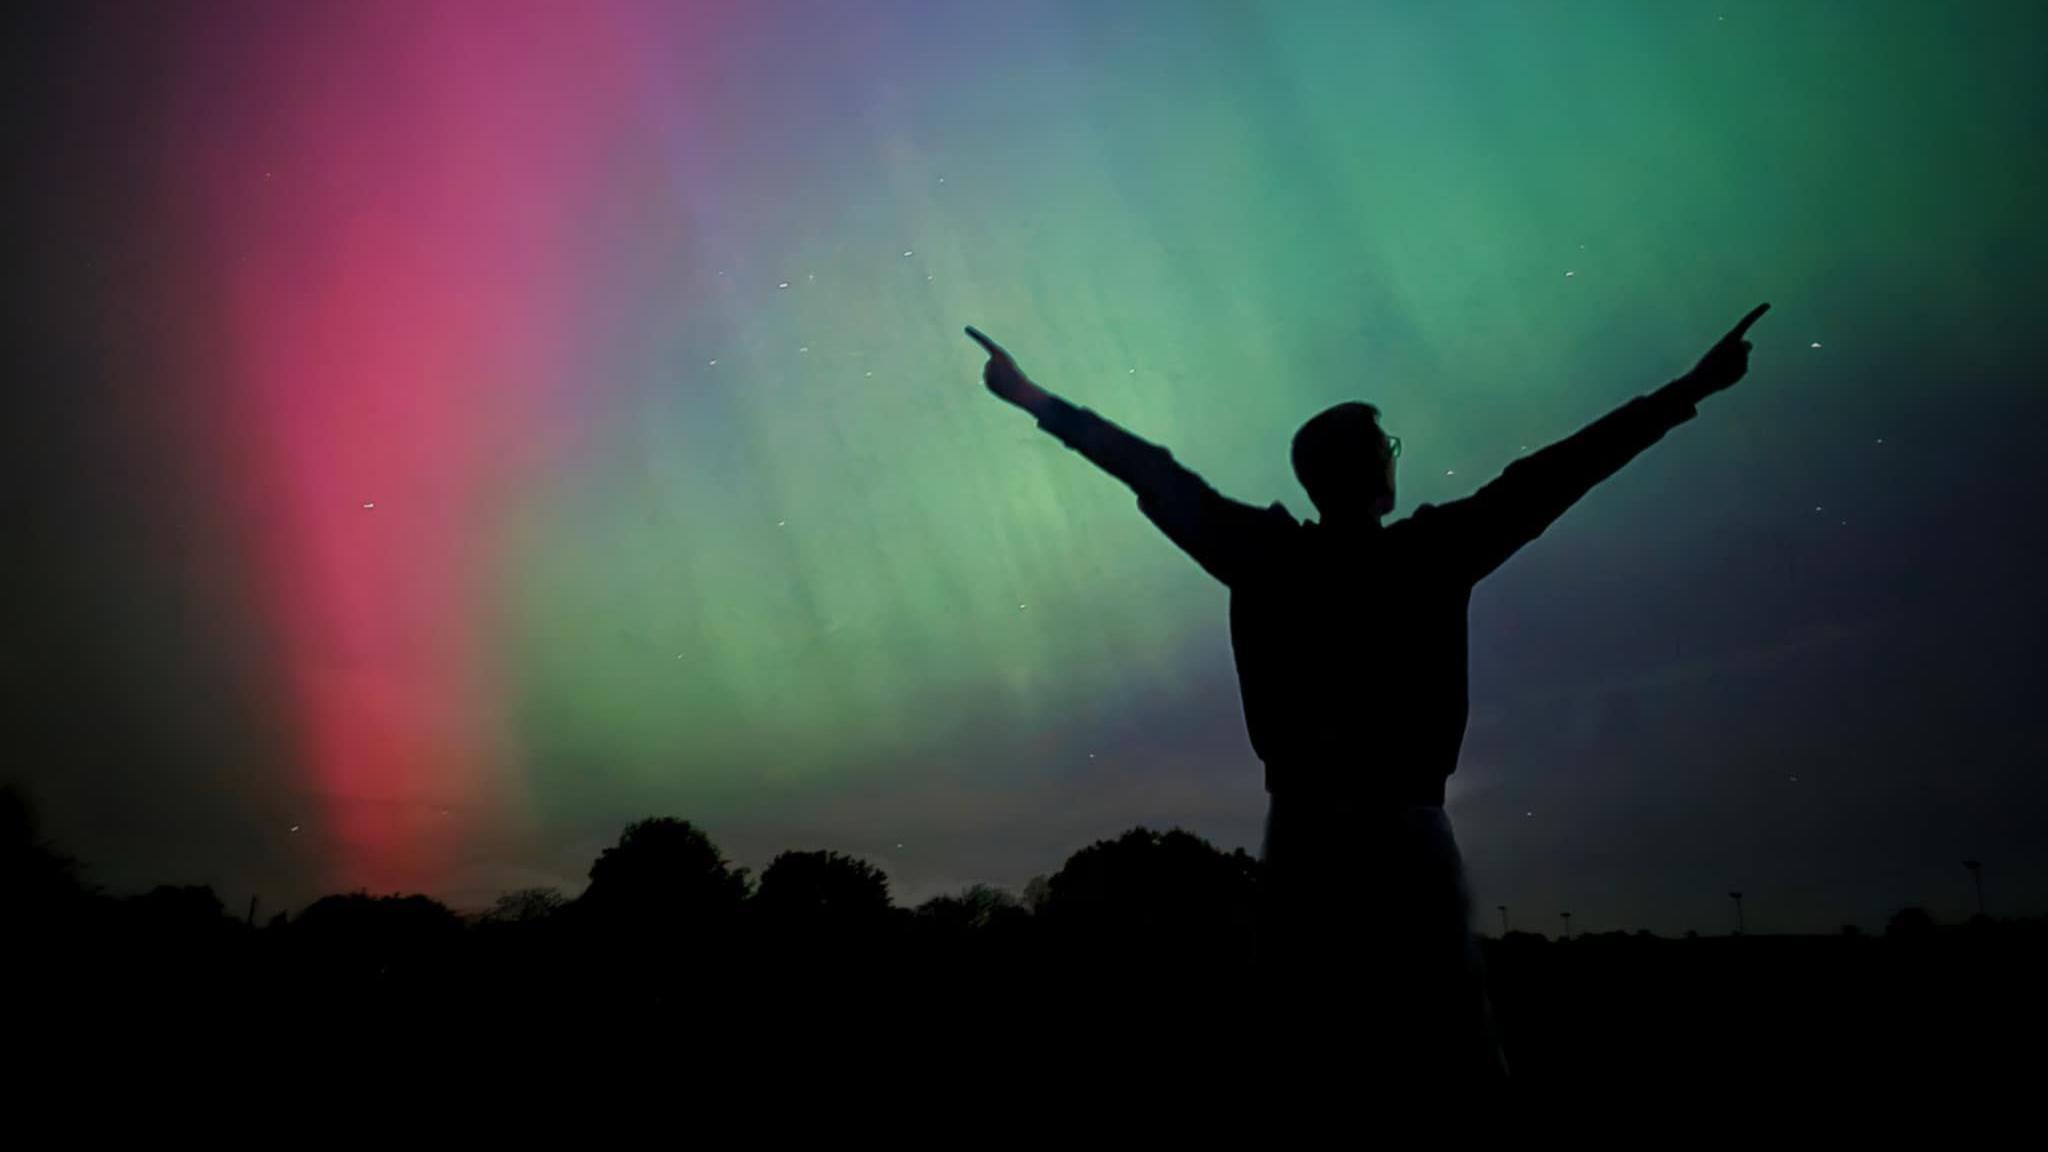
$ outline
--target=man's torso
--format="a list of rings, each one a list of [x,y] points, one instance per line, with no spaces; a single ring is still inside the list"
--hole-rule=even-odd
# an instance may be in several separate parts
[[[1267,766],[1268,791],[1397,804],[1441,804],[1444,779],[1455,767],[1468,712],[1466,611],[1471,586],[1451,572],[1434,543],[1427,509],[1392,526],[1342,533],[1314,523],[1275,533],[1274,553],[1256,577],[1232,589],[1232,638],[1251,743]]]

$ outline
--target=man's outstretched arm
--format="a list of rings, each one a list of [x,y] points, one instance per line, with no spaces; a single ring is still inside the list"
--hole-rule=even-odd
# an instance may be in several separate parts
[[[1073,405],[1030,380],[1003,348],[972,326],[965,332],[989,353],[983,379],[990,392],[1033,415],[1042,428],[1130,487],[1137,495],[1140,509],[1204,568],[1227,585],[1242,579],[1263,552],[1262,537],[1276,527],[1275,515],[1223,497],[1194,472],[1177,463],[1166,449],[1142,439],[1090,410]]]
[[[1565,439],[1511,464],[1502,475],[1469,497],[1438,509],[1451,533],[1451,547],[1466,577],[1479,580],[1544,530],[1591,489],[1663,437],[1671,429],[1695,416],[1698,402],[1735,384],[1746,372],[1751,345],[1745,338],[1746,331],[1770,306],[1763,303],[1749,313],[1684,376],[1644,396],[1636,398]]]

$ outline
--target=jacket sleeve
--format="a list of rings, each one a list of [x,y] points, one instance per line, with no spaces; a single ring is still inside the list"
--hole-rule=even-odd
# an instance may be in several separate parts
[[[1178,463],[1167,450],[1141,438],[1093,412],[1055,398],[1039,418],[1039,426],[1135,491],[1140,510],[1211,575],[1230,586],[1249,578],[1273,546],[1275,534],[1291,522],[1282,510],[1258,508],[1226,498],[1195,473]]]
[[[1677,426],[1697,414],[1692,403],[1667,388],[1626,403],[1572,435],[1510,464],[1500,476],[1466,498],[1440,506],[1433,514],[1445,536],[1451,562],[1467,580],[1475,582],[1494,571],[1525,544],[1534,539],[1583,496]]]

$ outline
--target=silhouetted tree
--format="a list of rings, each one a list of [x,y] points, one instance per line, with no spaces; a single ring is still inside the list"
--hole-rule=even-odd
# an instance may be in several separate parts
[[[1884,935],[1889,939],[1916,939],[1932,935],[1936,927],[1936,921],[1926,909],[1916,906],[1909,906],[1896,911],[1888,920]]]
[[[186,936],[234,929],[240,923],[229,916],[223,904],[210,886],[183,886],[162,885],[122,902],[130,924],[142,930],[161,935]]]
[[[420,894],[376,896],[357,892],[321,897],[290,922],[293,930],[303,936],[346,947],[353,944],[373,944],[380,948],[410,949],[442,943],[461,932],[461,919],[444,904]]]
[[[1051,898],[1049,877],[1042,874],[1031,877],[1023,889],[1022,898],[1024,906],[1033,914],[1041,912]]]
[[[560,912],[569,902],[557,888],[541,886],[519,889],[501,894],[482,918],[485,923],[501,925],[512,924],[530,925],[548,920]]]
[[[6,943],[0,946],[0,986],[22,988],[65,979],[91,981],[119,958],[101,940],[110,903],[81,881],[76,862],[42,839],[34,806],[25,792],[11,785],[0,787],[0,917],[4,917]],[[14,1008],[32,1011],[56,1010],[57,1000],[21,1004],[18,997]]]
[[[714,843],[705,834],[687,821],[665,817],[639,821],[625,828],[617,845],[604,849],[589,871],[590,885],[576,902],[581,908],[603,916],[650,922],[720,920],[729,918],[748,896],[747,870],[731,868]]]
[[[872,923],[887,916],[891,908],[887,875],[877,867],[853,857],[830,851],[786,851],[775,857],[761,875],[753,905],[765,916],[777,922],[843,925],[862,922]]]
[[[358,892],[322,897],[299,914],[286,929],[294,956],[309,970],[330,983],[337,1005],[347,1003],[352,997],[385,996],[397,993],[418,997],[434,992],[433,978],[450,964],[463,939],[463,922],[450,908],[422,894],[374,896]]]
[[[987,929],[1012,922],[1018,918],[1028,918],[1030,914],[1016,896],[1003,889],[978,883],[957,894],[933,897],[917,908],[916,914],[920,920],[939,928],[960,931],[974,931]]]
[[[996,887],[978,883],[959,893],[936,896],[919,905],[911,919],[912,939],[917,940],[918,987],[934,990],[940,1002],[951,1002],[953,997],[981,999],[990,983],[1006,985],[1039,975],[1035,918],[1013,894]]]
[[[897,911],[891,905],[886,875],[880,869],[853,857],[830,851],[789,851],[777,855],[763,872],[749,907],[754,951],[752,968],[772,988],[773,1002],[755,1005],[777,1020],[775,1013],[791,1013],[797,1019],[817,1020],[824,1014],[855,1009],[863,997],[848,995],[849,985],[865,984],[893,963]]]
[[[704,983],[714,969],[744,970],[734,961],[741,942],[736,930],[749,891],[746,870],[731,867],[713,842],[689,821],[658,817],[628,825],[615,846],[605,849],[591,867],[589,887],[563,914],[563,928],[581,936],[576,961],[585,966],[584,986],[614,1000],[644,1006],[686,999],[717,1011],[737,1011],[738,1001],[704,1002]]]
[[[34,804],[23,790],[12,784],[0,787],[0,899],[15,919],[33,919],[63,906],[78,903],[90,894],[80,880],[75,862],[42,839]]]
[[[1100,841],[1076,852],[1048,882],[1043,913],[1049,924],[1066,931],[1117,937],[1128,943],[1186,944],[1193,938],[1248,934],[1255,919],[1258,863],[1241,849],[1227,854],[1180,828],[1163,833],[1136,827],[1115,840]]]
[[[201,995],[210,989],[222,989],[236,977],[232,951],[248,930],[246,923],[229,915],[215,892],[209,886],[161,886],[119,901],[116,911],[118,939],[132,956],[148,956],[148,963],[132,971],[126,980],[134,994],[166,1000]]]

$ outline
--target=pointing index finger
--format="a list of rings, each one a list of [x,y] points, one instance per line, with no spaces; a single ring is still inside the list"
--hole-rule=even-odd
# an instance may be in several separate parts
[[[1762,303],[1752,310],[1733,328],[1725,339],[1729,341],[1737,341],[1743,338],[1746,332],[1770,307],[1770,303]]]
[[[965,328],[966,335],[983,347],[991,357],[999,359],[1009,359],[1009,355],[1004,349],[985,334],[975,327],[970,325]]]

